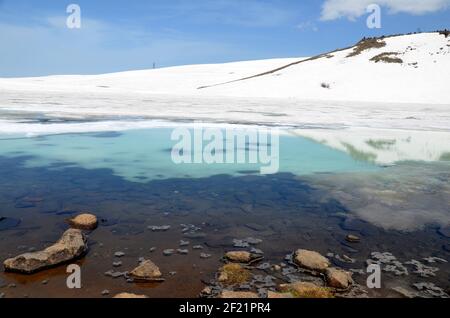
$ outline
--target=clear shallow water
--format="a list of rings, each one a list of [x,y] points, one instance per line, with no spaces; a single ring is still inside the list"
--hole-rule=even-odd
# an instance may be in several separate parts
[[[9,139],[0,141],[1,145],[0,155],[8,157],[25,156],[31,156],[25,161],[26,167],[80,167],[88,169],[111,169],[113,174],[131,181],[142,182],[156,179],[179,178],[195,178],[223,174],[235,175],[260,172],[260,168],[266,165],[258,164],[176,164],[172,161],[171,152],[177,142],[171,140],[172,129],[150,129],[146,130],[133,130],[121,132],[112,132],[56,135],[32,138]],[[360,171],[374,171],[379,168],[373,163],[353,158],[345,152],[325,146],[310,139],[287,135],[280,135],[280,143],[279,172],[289,172],[299,175],[322,173]],[[233,148],[238,152],[245,153],[258,152],[258,145],[249,143],[243,148]],[[194,150],[201,152],[204,148]],[[231,142],[227,140],[225,144]]]
[[[263,240],[257,247],[264,251],[265,260],[273,264],[283,262],[284,256],[299,248],[350,256],[356,262],[349,264],[332,257],[333,265],[349,269],[364,270],[366,261],[372,252],[391,252],[403,263],[432,256],[449,260],[450,190],[450,165],[444,160],[428,163],[403,161],[395,166],[381,167],[374,163],[373,157],[361,156],[362,150],[355,146],[348,152],[306,138],[285,136],[280,137],[281,174],[261,176],[257,172],[259,165],[174,165],[170,159],[170,129],[74,135],[61,135],[0,141],[0,216],[6,217],[0,223],[0,259],[4,259],[32,249],[39,249],[56,240],[67,227],[65,219],[81,211],[91,211],[102,219],[101,227],[89,235],[90,252],[80,262],[84,277],[83,290],[69,291],[65,286],[65,272],[61,267],[30,276],[0,273],[0,290],[8,297],[100,297],[102,290],[109,289],[111,294],[127,291],[146,294],[153,297],[196,297],[222,264],[221,259],[225,251],[233,249],[233,240],[254,237]],[[129,270],[136,266],[139,257],[151,258],[160,267],[167,279],[163,284],[129,284],[123,279],[114,279],[104,276],[104,272],[111,270],[115,252],[121,250],[126,253],[121,270]],[[416,282],[431,282],[448,291],[450,269],[448,264],[434,264],[439,267],[436,276],[425,278],[413,273],[413,268],[409,266],[410,274],[403,276],[384,273],[382,290],[369,291],[369,295],[375,297],[399,296],[391,289],[398,286],[411,290]],[[190,246],[188,255],[163,256],[162,251],[168,248],[178,248],[181,238],[205,246],[203,251],[195,251]],[[202,235],[186,238],[181,223],[198,226]],[[346,234],[356,234],[363,239],[359,245],[351,245],[345,241]],[[152,225],[172,225],[168,232],[152,232],[146,228]],[[199,252],[211,253],[210,259],[200,259]],[[364,285],[365,275],[355,275],[357,282]],[[17,284],[16,288],[3,287],[11,283]],[[278,275],[277,283],[287,279]],[[50,280],[46,286],[42,280]],[[158,249],[150,253],[151,247]]]

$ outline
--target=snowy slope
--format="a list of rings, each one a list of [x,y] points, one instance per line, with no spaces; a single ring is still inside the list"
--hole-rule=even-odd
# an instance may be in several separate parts
[[[154,126],[154,120],[169,121],[197,121],[226,124],[230,123],[263,125],[299,128],[360,128],[435,131],[450,131],[450,39],[436,32],[392,37],[376,41],[375,47],[360,44],[354,47],[310,58],[279,59],[208,65],[196,65],[88,76],[55,76],[32,78],[0,79],[0,134],[36,134],[124,129]],[[384,53],[390,53],[384,57],[401,63],[374,62],[370,59]],[[357,48],[368,48],[357,53],[353,54]]]
[[[348,57],[354,48],[336,52],[318,59],[295,65],[275,73],[247,80],[209,88],[211,93],[237,96],[241,94],[248,96],[294,97],[305,99],[338,100],[393,102],[434,103],[450,104],[450,37],[446,38],[438,33],[420,34],[386,38],[384,47],[368,49],[356,56]],[[373,62],[372,58],[383,53],[396,53],[389,56],[399,58],[404,62],[398,63]]]
[[[201,89],[199,87],[218,84],[236,80],[272,70],[303,59],[281,59],[209,65],[197,65],[89,76],[55,76],[36,78],[10,79],[0,79],[0,90],[12,91],[24,91],[114,93],[164,94],[186,96],[270,97],[279,98],[293,98],[305,100],[389,102],[450,104],[450,93],[448,87],[450,80],[450,38],[436,33],[425,33],[385,38],[379,41],[386,43],[384,47],[368,49],[355,56],[347,57],[355,48],[334,52],[322,57],[294,65],[273,73],[249,79]],[[383,53],[396,53],[387,56],[401,59],[402,63],[373,62],[372,58]]]

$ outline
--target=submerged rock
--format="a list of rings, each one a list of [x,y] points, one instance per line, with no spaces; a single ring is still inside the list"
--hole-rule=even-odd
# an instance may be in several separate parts
[[[63,235],[55,244],[41,251],[30,253],[25,253],[14,258],[8,259],[4,262],[4,266],[7,271],[14,271],[28,274],[61,264],[77,258],[81,256],[87,251],[88,247],[86,243],[86,238],[80,229],[68,229]]]
[[[121,293],[116,295],[112,298],[119,299],[130,299],[134,298],[139,299],[148,298],[148,296],[144,295],[139,295],[131,293]]]
[[[267,296],[267,298],[272,299],[281,299],[290,298],[294,298],[294,296],[290,293],[282,293],[270,291],[268,291]]]
[[[262,259],[262,256],[253,254],[247,251],[230,251],[225,254],[225,259],[231,262],[240,263],[246,263],[246,264],[254,262]]]
[[[94,230],[98,225],[98,221],[96,216],[92,214],[87,213],[83,213],[73,218],[68,220],[68,222],[72,228],[84,230]]]
[[[326,275],[327,281],[329,286],[340,289],[346,289],[350,287],[353,283],[352,274],[346,271],[333,268],[328,268],[326,271]]]
[[[161,226],[148,226],[148,229],[154,232],[163,232],[167,231],[172,227],[169,225],[165,225]]]
[[[426,282],[422,282],[424,283],[417,283],[413,284],[413,287],[422,292],[425,296],[429,297],[444,298],[449,298],[449,295],[441,288],[432,283]]]
[[[325,257],[318,253],[314,251],[304,250],[300,249],[295,252],[294,257],[294,262],[299,266],[311,270],[315,271],[324,272],[330,265],[330,261]]]
[[[219,298],[226,299],[250,299],[259,298],[258,294],[257,294],[253,292],[242,292],[235,291],[225,290],[220,293]]]
[[[360,238],[359,237],[355,235],[350,234],[346,236],[346,241],[350,242],[351,243],[358,243],[360,242]]]
[[[175,252],[175,250],[173,249],[167,249],[163,251],[163,255],[166,256],[172,256]]]
[[[233,285],[242,284],[248,282],[251,277],[251,272],[240,265],[240,264],[231,263],[223,266],[219,271],[218,281],[225,285]]]
[[[121,277],[125,277],[127,274],[127,272],[120,272],[111,270],[106,272],[105,271],[104,275],[107,276],[111,277],[115,279]]]
[[[280,291],[286,293],[291,293],[294,297],[301,298],[333,298],[334,296],[328,288],[319,286],[313,283],[307,282],[296,282],[289,284],[283,284],[279,286]]]
[[[139,266],[132,270],[129,274],[129,276],[135,280],[140,281],[162,281],[162,274],[159,268],[153,262],[149,260],[144,260]]]

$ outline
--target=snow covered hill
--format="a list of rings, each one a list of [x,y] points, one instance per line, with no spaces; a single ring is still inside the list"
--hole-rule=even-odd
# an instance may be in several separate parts
[[[364,40],[353,47],[309,58],[279,59],[208,65],[197,65],[86,76],[55,76],[31,78],[0,78],[0,133],[15,134],[25,133],[32,134],[72,132],[153,126],[155,120],[170,121],[196,121],[225,124],[231,123],[264,125],[299,128],[358,128],[416,130],[427,131],[450,131],[450,38],[436,32]]]
[[[0,79],[0,91],[24,91],[114,93],[159,94],[186,96],[262,97],[291,98],[307,100],[426,103],[441,104],[450,104],[450,38],[436,32],[364,40],[354,47],[310,58],[279,59],[221,64],[215,65],[197,65],[89,76],[54,76],[35,78],[9,79]]]

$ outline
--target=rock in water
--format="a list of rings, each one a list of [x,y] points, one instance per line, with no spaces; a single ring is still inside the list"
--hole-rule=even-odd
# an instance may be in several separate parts
[[[324,272],[330,265],[329,260],[317,252],[313,251],[304,250],[300,249],[295,252],[294,257],[294,261],[298,266],[315,271]]]
[[[26,253],[10,259],[7,259],[4,263],[5,270],[29,274],[73,260],[81,256],[87,252],[88,247],[86,243],[86,238],[80,230],[76,229],[68,229],[63,235],[55,244],[41,251],[30,253]]]
[[[346,236],[346,241],[350,242],[351,243],[359,243],[361,239],[358,236],[350,234]]]
[[[249,281],[251,277],[250,271],[242,267],[240,264],[231,263],[225,265],[219,270],[219,274],[218,281],[225,285],[230,285],[243,284]]]
[[[225,290],[223,291],[222,291],[219,297],[219,298],[228,299],[246,299],[259,298],[257,294],[253,292],[241,292]]]
[[[346,289],[352,285],[353,281],[351,273],[347,272],[346,271],[333,268],[328,268],[326,271],[326,275],[327,281],[329,286],[340,289]]]
[[[333,298],[334,296],[328,288],[315,285],[314,283],[306,282],[295,282],[291,284],[283,284],[279,286],[280,291],[284,293],[291,293],[294,297],[299,298]]]
[[[77,216],[73,218],[68,220],[68,222],[72,228],[84,230],[94,230],[98,225],[98,221],[96,216],[92,214],[86,213]]]
[[[130,293],[121,293],[116,295],[112,298],[122,299],[141,298],[148,298],[148,296],[142,295],[138,295]]]
[[[290,293],[284,293],[274,292],[269,290],[267,296],[267,298],[272,299],[279,299],[290,298],[294,298],[294,296]]]
[[[252,253],[245,251],[230,251],[225,254],[225,258],[230,261],[232,262],[241,263],[249,263],[257,260],[262,258],[259,256],[253,255]]]
[[[134,269],[129,273],[130,277],[138,281],[162,281],[165,279],[162,279],[162,274],[159,268],[153,262],[149,260],[144,260],[140,265]]]

